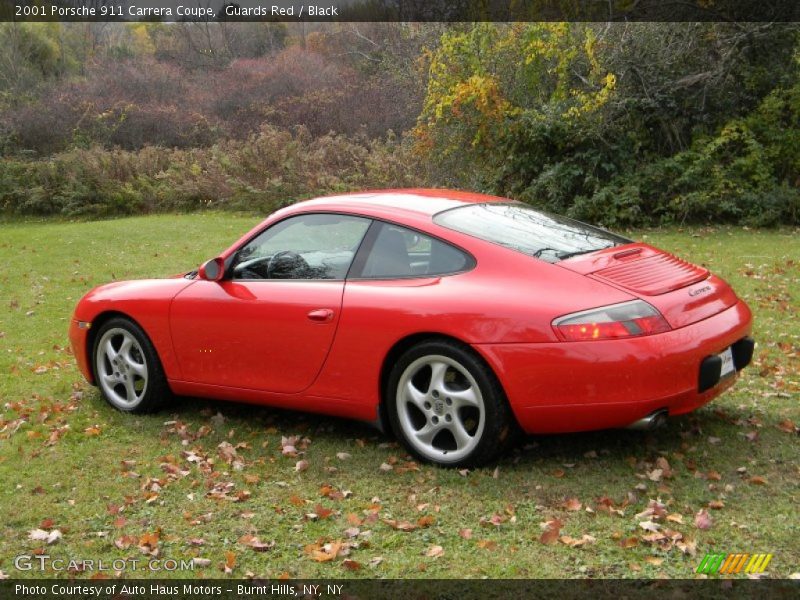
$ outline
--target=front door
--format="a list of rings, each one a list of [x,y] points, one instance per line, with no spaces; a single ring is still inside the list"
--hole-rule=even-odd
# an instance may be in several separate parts
[[[283,393],[301,392],[312,384],[323,365],[333,341],[340,315],[345,276],[370,222],[365,218],[342,215],[316,213],[294,216],[273,225],[246,244],[236,253],[227,278],[220,283],[198,280],[177,295],[171,307],[170,320],[174,347],[184,381]]]

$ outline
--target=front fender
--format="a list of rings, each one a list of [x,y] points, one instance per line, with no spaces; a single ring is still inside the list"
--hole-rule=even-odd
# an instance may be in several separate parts
[[[181,374],[175,355],[170,334],[169,313],[171,302],[180,291],[193,284],[194,280],[178,279],[152,279],[131,281],[116,282],[100,286],[87,293],[77,304],[70,328],[70,338],[79,367],[89,381],[93,380],[90,367],[93,339],[98,327],[107,316],[118,314],[128,317],[137,323],[146,333],[156,349],[168,379],[179,379]],[[78,322],[83,324],[80,328]]]

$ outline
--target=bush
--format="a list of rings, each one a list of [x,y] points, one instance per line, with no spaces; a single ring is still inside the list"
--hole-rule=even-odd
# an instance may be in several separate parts
[[[148,146],[137,151],[109,150],[96,146],[86,149],[74,149],[55,155],[48,160],[29,161],[8,158],[0,162],[0,210],[8,214],[32,215],[103,216],[211,208],[268,212],[297,200],[317,195],[369,188],[419,185],[415,175],[418,169],[405,142],[391,135],[385,140],[371,140],[364,136],[326,135],[314,138],[303,127],[293,132],[266,126],[245,140],[228,140],[206,148],[179,149]]]

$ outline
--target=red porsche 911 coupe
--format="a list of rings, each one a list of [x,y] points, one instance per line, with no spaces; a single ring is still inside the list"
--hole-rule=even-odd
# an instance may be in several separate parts
[[[751,311],[724,281],[706,270],[658,249],[567,218],[541,212],[519,202],[479,194],[442,190],[409,189],[359,193],[309,200],[278,211],[200,269],[174,278],[111,283],[94,289],[79,301],[69,329],[73,350],[83,374],[116,409],[133,412],[155,410],[171,394],[242,401],[360,419],[391,429],[413,455],[429,462],[451,466],[480,465],[501,453],[515,433],[569,432],[618,427],[652,427],[667,417],[697,409],[729,387],[752,358]]]

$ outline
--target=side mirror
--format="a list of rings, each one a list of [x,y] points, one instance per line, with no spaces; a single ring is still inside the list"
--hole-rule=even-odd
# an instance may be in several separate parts
[[[222,258],[218,257],[207,261],[201,265],[198,271],[199,279],[216,282],[222,280],[225,272],[224,262]]]

